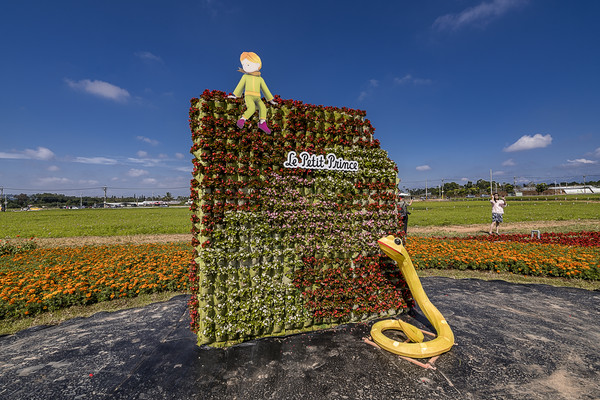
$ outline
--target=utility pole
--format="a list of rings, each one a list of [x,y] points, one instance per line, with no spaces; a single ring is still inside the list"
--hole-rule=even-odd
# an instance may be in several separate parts
[[[428,191],[427,178],[426,181],[426,186],[425,190],[426,188],[425,198],[427,201],[428,195]]]
[[[441,198],[443,201],[444,195],[444,179],[442,179],[441,182],[442,182],[441,191]]]
[[[103,208],[106,208],[106,203],[107,191],[107,187],[105,186],[103,187],[104,195],[104,201]]]
[[[0,188],[0,203],[2,200],[3,195],[4,197],[4,190],[3,186],[1,187]],[[0,207],[0,211],[5,211],[6,203],[6,199],[5,201],[5,205],[4,207]]]
[[[492,169],[490,169],[490,196],[494,195],[493,194],[493,182],[492,173]]]

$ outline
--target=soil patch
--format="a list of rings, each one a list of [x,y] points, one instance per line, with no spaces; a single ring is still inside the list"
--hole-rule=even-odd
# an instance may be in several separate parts
[[[54,238],[35,238],[36,242],[43,248],[62,247],[73,247],[95,245],[131,244],[165,243],[176,242],[191,241],[193,235],[189,234],[161,234],[157,235],[139,235],[117,236],[92,236],[76,237]]]
[[[577,221],[570,220],[566,221],[529,221],[506,223],[500,225],[500,233],[524,233],[528,234],[533,230],[543,229],[550,232],[553,228],[562,228],[570,226],[577,227],[577,230],[591,230],[595,231],[600,230],[600,221],[596,220],[585,220]],[[408,233],[416,235],[440,233],[472,234],[481,233],[487,233],[491,224],[456,225],[452,226],[429,226],[425,227],[411,226],[409,220]]]

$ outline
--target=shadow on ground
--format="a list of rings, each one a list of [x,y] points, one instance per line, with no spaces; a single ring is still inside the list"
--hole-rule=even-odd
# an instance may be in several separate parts
[[[74,319],[56,326],[38,327],[0,338],[0,399],[311,399],[412,399],[416,398],[467,399],[597,399],[600,392],[600,293],[570,288],[559,288],[543,285],[518,285],[501,281],[457,280],[432,276],[422,279],[425,292],[450,323],[458,345],[438,359],[435,370],[423,369],[361,341],[368,334],[372,323],[344,325],[334,329],[280,338],[265,338],[225,349],[196,347],[194,335],[188,330],[187,296],[178,296],[168,301],[133,310],[96,314],[89,318]]]

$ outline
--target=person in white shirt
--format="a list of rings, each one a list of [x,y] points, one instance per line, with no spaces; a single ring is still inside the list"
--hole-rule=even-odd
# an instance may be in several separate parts
[[[507,204],[504,196],[500,200],[498,193],[494,193],[489,202],[492,204],[492,222],[490,228],[489,234],[492,235],[495,226],[496,232],[496,236],[498,233],[499,226],[503,221],[504,208]]]

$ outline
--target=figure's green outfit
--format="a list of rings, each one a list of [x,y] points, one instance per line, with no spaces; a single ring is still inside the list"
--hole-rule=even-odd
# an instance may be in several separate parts
[[[240,97],[243,90],[247,109],[242,116],[246,119],[248,119],[253,115],[256,110],[256,106],[258,106],[259,112],[259,119],[266,120],[267,109],[264,103],[262,102],[260,92],[262,90],[268,102],[274,98],[262,77],[256,75],[245,73],[240,80],[233,93],[235,96]]]

